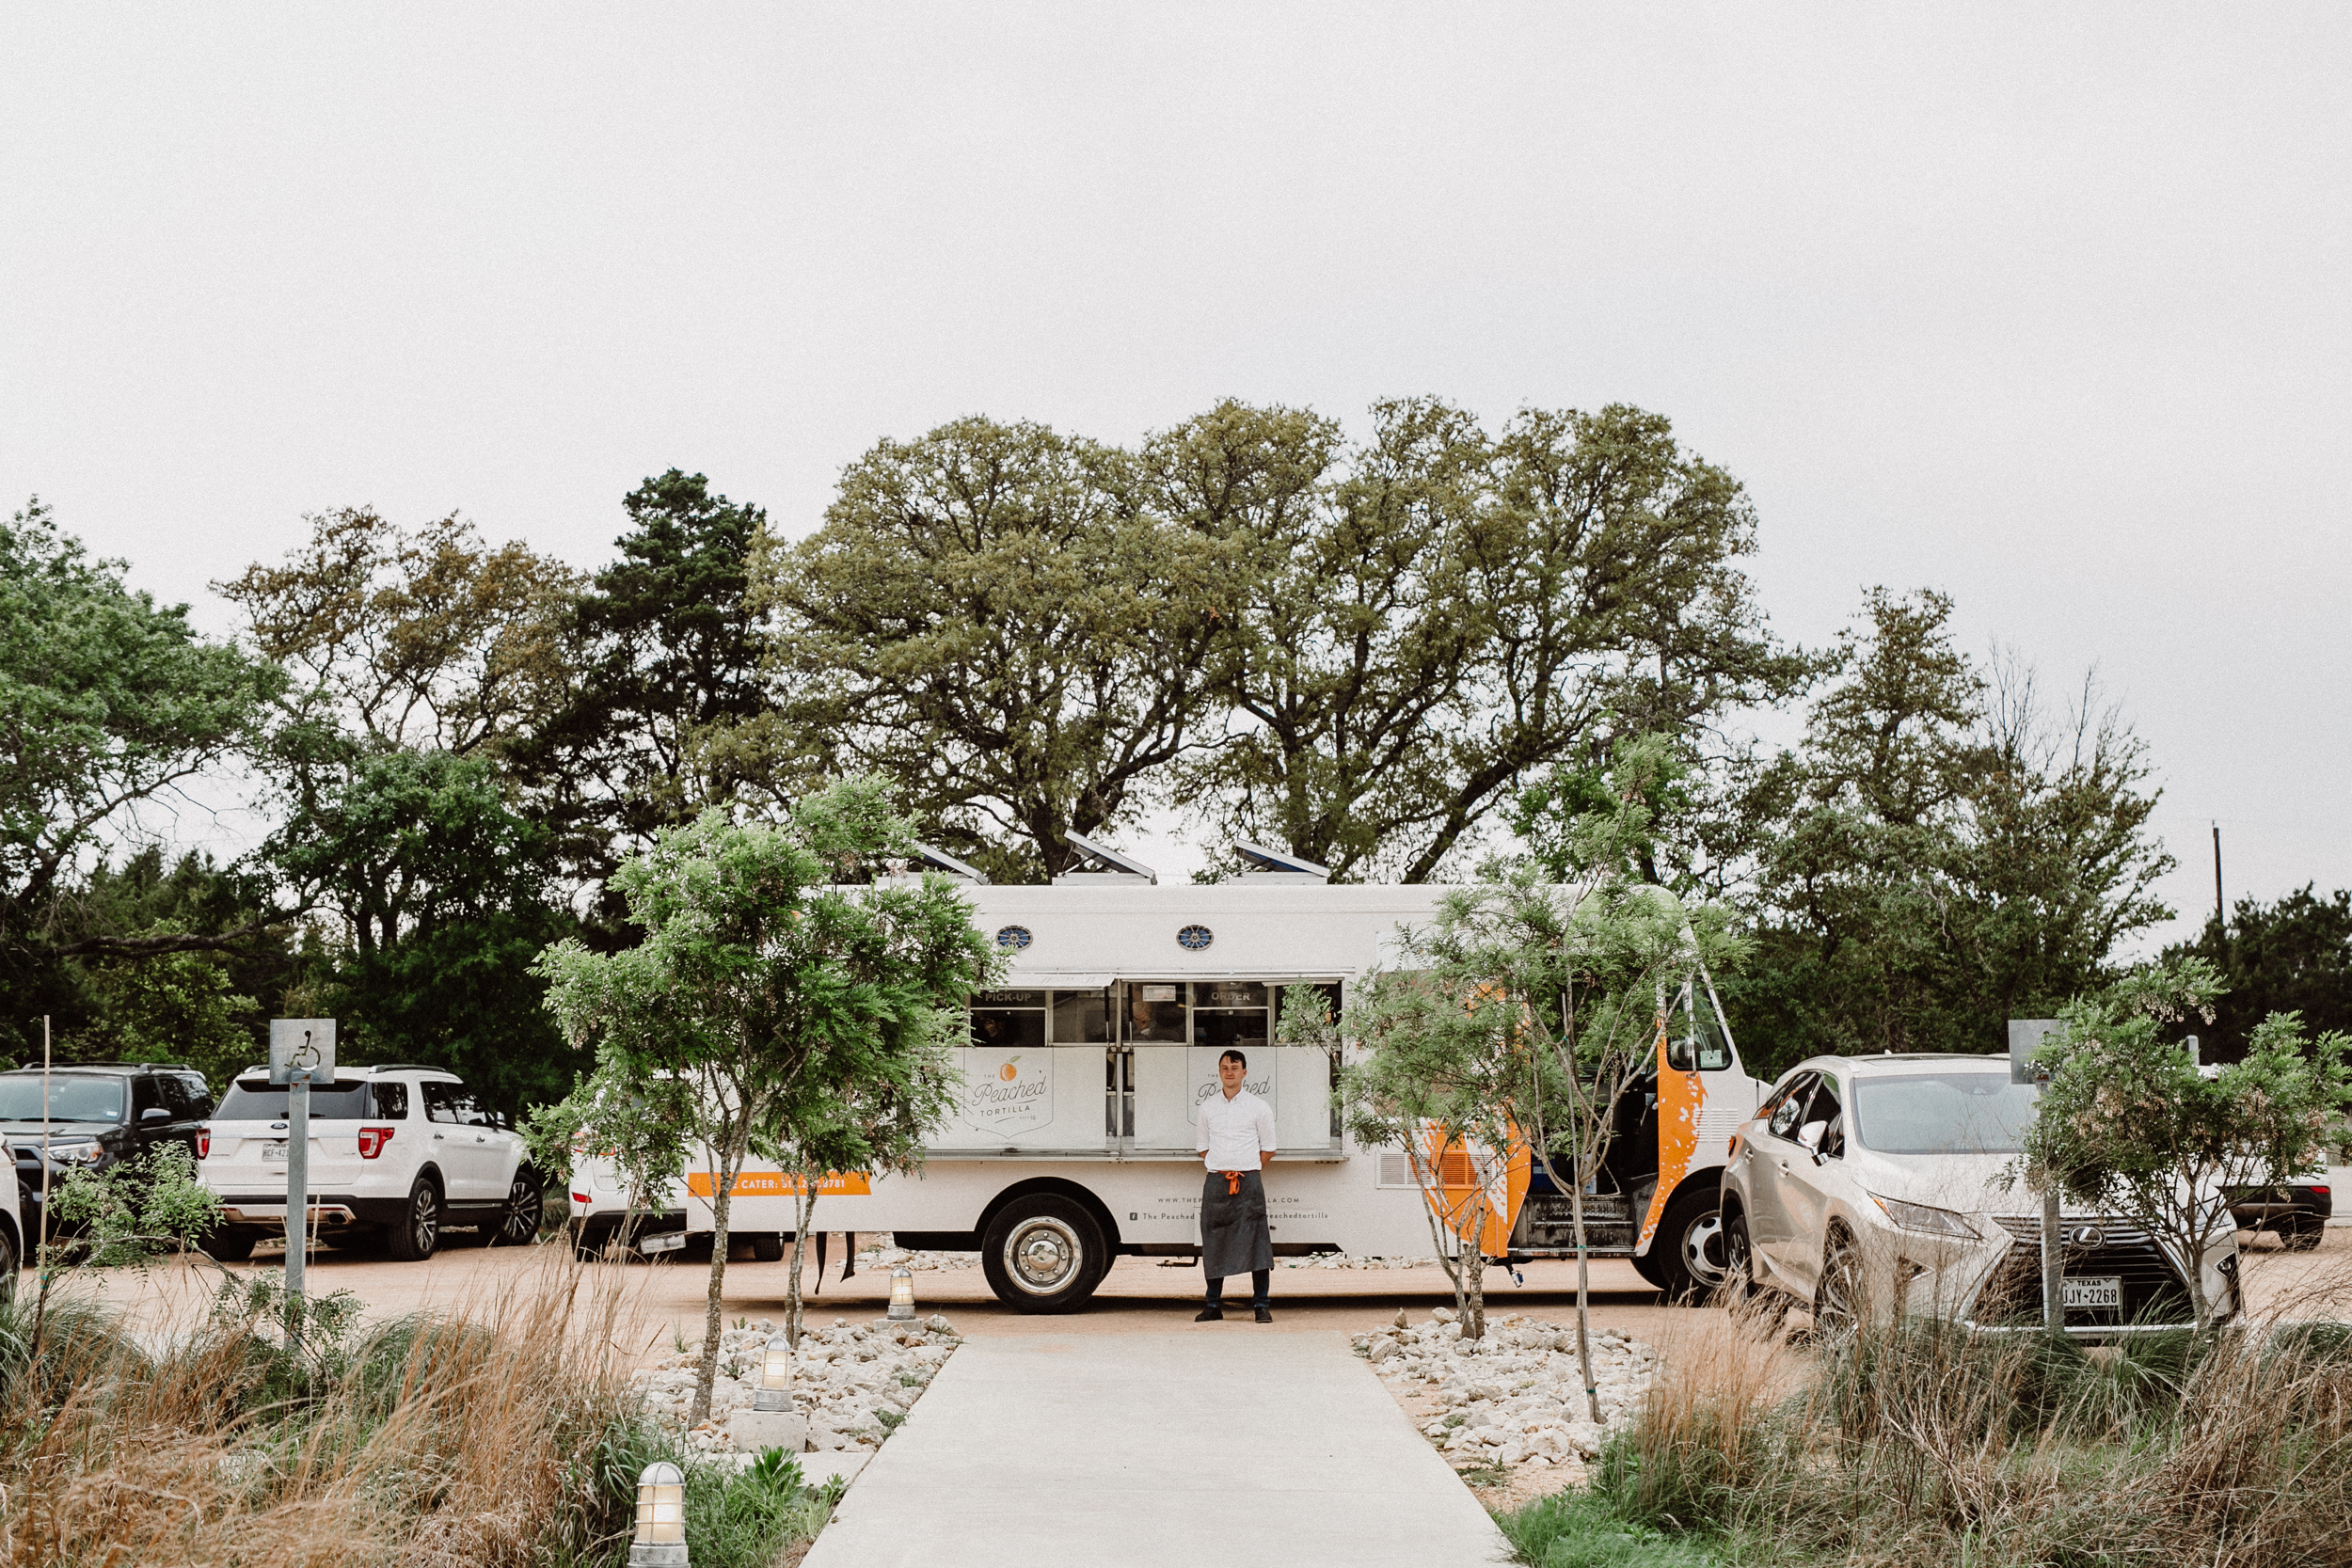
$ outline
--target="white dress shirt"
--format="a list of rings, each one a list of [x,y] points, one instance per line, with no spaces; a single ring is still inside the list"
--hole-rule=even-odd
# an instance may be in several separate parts
[[[1277,1148],[1275,1120],[1268,1103],[1243,1088],[1228,1099],[1219,1085],[1200,1105],[1198,1112],[1196,1149],[1206,1154],[1206,1169],[1216,1171],[1259,1171],[1262,1152],[1271,1153]]]

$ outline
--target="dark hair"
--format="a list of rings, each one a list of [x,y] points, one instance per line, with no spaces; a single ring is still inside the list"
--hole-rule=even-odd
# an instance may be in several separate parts
[[[1245,1054],[1237,1049],[1227,1049],[1221,1054],[1219,1058],[1220,1065],[1224,1060],[1232,1060],[1247,1069],[1247,1059]]]

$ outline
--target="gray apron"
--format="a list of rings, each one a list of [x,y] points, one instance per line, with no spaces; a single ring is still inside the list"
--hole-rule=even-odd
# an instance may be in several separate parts
[[[1205,1276],[1214,1279],[1272,1268],[1272,1255],[1263,1188],[1260,1171],[1242,1172],[1236,1192],[1228,1193],[1229,1178],[1216,1171],[1206,1172],[1200,1209],[1202,1260]]]

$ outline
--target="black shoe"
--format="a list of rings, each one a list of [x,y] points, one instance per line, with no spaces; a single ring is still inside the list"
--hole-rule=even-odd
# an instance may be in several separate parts
[[[1256,1323],[1270,1323],[1273,1320],[1269,1307],[1265,1306],[1259,1306],[1254,1308],[1254,1317]]]
[[[1196,1315],[1194,1322],[1198,1323],[1222,1321],[1223,1313],[1219,1307],[1207,1307]]]

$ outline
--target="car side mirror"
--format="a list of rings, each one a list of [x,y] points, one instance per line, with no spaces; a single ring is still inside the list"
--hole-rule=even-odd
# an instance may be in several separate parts
[[[1821,1157],[1821,1145],[1829,1125],[1825,1120],[1806,1123],[1798,1132],[1798,1141],[1819,1161]]]
[[[161,1107],[150,1107],[142,1112],[139,1118],[139,1124],[143,1127],[152,1126],[169,1122],[172,1118],[171,1112],[167,1109]]]

